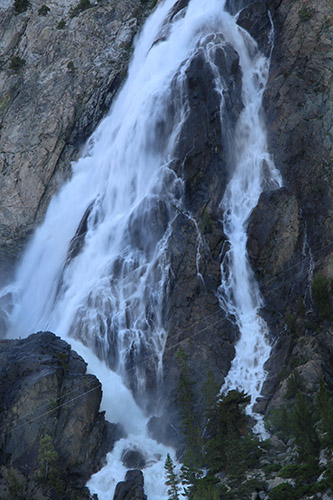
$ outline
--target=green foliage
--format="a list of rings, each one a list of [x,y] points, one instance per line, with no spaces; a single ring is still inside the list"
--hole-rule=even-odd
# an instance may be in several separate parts
[[[62,20],[64,19],[60,20],[56,27],[56,28],[61,30],[65,28],[66,26],[66,24],[64,20]]]
[[[46,16],[50,10],[50,9],[47,5],[43,4],[38,11],[38,15],[41,16]]]
[[[211,216],[207,208],[205,208],[203,214],[203,220],[205,231],[209,233],[212,232],[213,223],[212,220]]]
[[[165,469],[166,480],[165,483],[169,488],[167,492],[168,494],[168,500],[179,500],[179,496],[178,494],[180,490],[178,477],[175,471],[175,466],[169,454],[167,454],[167,456],[164,467]]]
[[[304,304],[303,299],[300,295],[298,298],[297,304],[298,314],[302,316],[306,313],[306,309]]]
[[[286,397],[289,399],[296,396],[297,392],[304,389],[303,383],[298,371],[294,370],[287,380],[287,384]]]
[[[331,26],[332,22],[331,18],[325,15],[324,18],[323,26],[328,29]]]
[[[198,479],[194,487],[192,492],[192,496],[193,500],[219,500],[224,497],[220,495],[226,492],[225,488],[218,484],[218,480],[213,476],[208,475],[206,477]]]
[[[244,473],[246,469],[255,465],[261,453],[258,439],[248,433],[246,424],[245,409],[250,402],[250,397],[245,394],[244,391],[240,392],[233,390],[226,395],[220,398],[212,408],[207,412],[208,420],[205,435],[205,462],[212,474],[224,470],[233,480],[238,480]]]
[[[70,16],[70,17],[74,17],[85,10],[89,9],[89,8],[93,7],[93,6],[90,1],[91,0],[80,0],[80,1],[76,6],[71,8],[69,12]]]
[[[294,491],[293,487],[289,484],[287,483],[283,483],[273,488],[272,489],[269,494],[269,500],[295,500]]]
[[[275,463],[271,464],[268,464],[266,465],[262,468],[265,473],[266,474],[270,474],[270,473],[279,471],[281,468],[281,464],[279,463]]]
[[[192,500],[193,500],[193,496],[196,491],[198,484],[203,478],[203,474],[202,470],[198,467],[191,465],[186,465],[186,457],[184,457],[184,464],[181,468],[181,480],[183,488],[183,495]]]
[[[14,3],[14,8],[16,12],[17,13],[21,13],[25,11],[29,8],[30,4],[31,3],[27,0],[15,0]]]
[[[7,470],[7,477],[8,489],[11,496],[11,497],[16,499],[17,500],[25,500],[26,497],[24,492],[25,488],[25,481],[20,481],[16,474],[15,473],[12,467],[11,468]]]
[[[301,498],[305,495],[314,493],[318,490],[317,479],[321,471],[317,461],[314,457],[308,457],[307,463],[297,464],[290,464],[282,468],[279,474],[280,477],[285,478],[292,478],[295,484],[293,488],[293,499]]]
[[[320,320],[332,320],[333,316],[331,304],[331,286],[329,280],[324,276],[320,272],[314,275],[311,285],[312,297],[316,304],[318,311],[318,315]]]
[[[321,421],[320,424],[320,428],[323,434],[321,438],[323,446],[327,446],[333,449],[333,400],[324,384],[323,380],[321,380],[319,390],[317,394],[317,405],[319,409],[320,417]]]
[[[64,483],[61,477],[59,462],[59,456],[54,446],[51,436],[45,435],[40,441],[38,457],[38,476],[40,481],[46,486],[55,490],[57,499],[59,500],[64,498]]]
[[[293,369],[304,364],[309,360],[307,356],[293,356],[290,361],[290,367]],[[301,380],[300,378],[300,381],[302,384]],[[302,338],[301,340],[303,340]]]
[[[317,420],[317,416],[313,405],[304,394],[299,391],[297,394],[294,407],[292,413],[291,424],[291,428],[298,450],[299,458],[307,461],[316,456],[319,450],[319,444],[320,446],[318,435],[315,426]]]
[[[9,68],[14,71],[17,71],[24,66],[25,62],[26,61],[18,56],[13,56],[12,58],[11,56]]]
[[[292,332],[292,333],[296,333],[297,331],[297,320],[296,316],[292,315],[288,315],[285,319],[285,320],[288,330]]]
[[[277,435],[277,437],[283,441],[287,442],[291,434],[290,429],[289,420],[290,418],[289,413],[285,405],[280,406],[282,407],[272,409],[267,419],[266,423],[269,430]]]
[[[204,398],[205,396],[206,408],[207,410],[215,404],[218,393],[220,389],[220,385],[217,381],[212,371],[209,369],[207,373],[206,380],[203,388]]]
[[[54,447],[51,436],[47,435],[39,440],[40,442],[38,458],[39,473],[40,479],[45,480],[43,479],[48,479],[49,475],[57,466],[58,461],[59,457]]]
[[[305,6],[303,6],[298,12],[299,17],[303,22],[308,20],[312,18],[313,17],[313,13],[311,9],[309,7]]]
[[[64,371],[64,373],[67,373],[69,369],[69,364],[67,361],[67,354],[64,352],[57,352],[56,355],[58,361],[61,365]],[[70,70],[74,70],[74,65],[72,61],[69,61],[68,65],[67,63],[67,68]]]
[[[186,466],[195,467],[202,467],[202,448],[200,424],[195,415],[195,399],[193,389],[194,382],[191,377],[188,365],[188,356],[181,347],[177,350],[176,357],[176,361],[180,369],[177,397],[180,419],[181,417],[181,427],[184,433],[186,449],[183,461]]]

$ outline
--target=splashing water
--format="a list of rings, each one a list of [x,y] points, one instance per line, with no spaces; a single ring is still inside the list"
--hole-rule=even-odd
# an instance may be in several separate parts
[[[103,384],[103,406],[110,421],[123,423],[129,437],[118,441],[105,467],[91,478],[89,486],[92,493],[98,493],[100,500],[112,500],[116,482],[124,478],[125,469],[120,460],[124,449],[137,448],[143,452],[148,465],[145,469],[145,490],[150,500],[166,499],[163,466],[167,452],[174,456],[173,451],[149,439],[146,429],[147,418],[134,401],[133,393],[143,408],[146,395],[152,392],[157,398],[162,372],[162,359],[166,336],[163,312],[168,290],[168,264],[166,253],[171,223],[183,199],[183,180],[175,173],[173,152],[188,109],[183,89],[185,71],[198,48],[204,45],[206,57],[216,75],[216,89],[222,97],[221,120],[223,115],[223,82],[214,68],[213,59],[215,34],[220,33],[238,52],[243,75],[243,108],[232,143],[234,172],[221,203],[224,229],[231,245],[221,266],[222,282],[218,294],[222,307],[235,318],[241,334],[236,350],[236,355],[224,388],[240,387],[252,395],[253,402],[260,393],[264,375],[263,365],[270,353],[266,337],[267,327],[258,314],[262,301],[246,256],[246,224],[263,188],[280,186],[280,179],[267,152],[265,134],[260,114],[262,96],[268,73],[268,61],[258,52],[256,44],[224,9],[224,0],[193,0],[176,15],[167,17],[176,0],[164,0],[150,17],[137,41],[127,80],[107,116],[87,143],[83,156],[73,167],[73,177],[51,201],[43,224],[36,232],[17,270],[16,281],[1,292],[2,297],[12,294],[14,307],[8,318],[8,337],[19,337],[38,330],[51,330],[69,341],[88,363],[90,371],[96,374]],[[197,273],[200,278],[200,251],[196,259]],[[107,366],[97,359],[94,352],[107,361]],[[173,113],[168,113],[172,103]]]

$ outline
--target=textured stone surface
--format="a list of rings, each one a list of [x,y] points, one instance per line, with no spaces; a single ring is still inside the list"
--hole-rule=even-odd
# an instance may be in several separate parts
[[[306,230],[307,239],[319,267],[332,276],[332,266],[331,262],[333,227],[332,197],[333,179],[333,129],[332,124],[333,102],[333,54],[332,50],[333,28],[333,10],[331,2],[320,0],[314,4],[310,2],[281,0],[283,1],[269,1],[275,26],[275,43],[272,56],[270,76],[265,96],[265,106],[268,129],[269,147],[274,157],[276,165],[282,172],[285,184],[293,192],[299,206],[300,222],[302,229],[300,237],[304,240]]]
[[[90,475],[101,467],[106,452],[112,449],[114,440],[123,435],[116,426],[105,421],[103,413],[98,413],[102,392],[100,383],[95,376],[86,374],[86,364],[76,352],[72,351],[69,345],[51,333],[45,332],[32,335],[25,340],[4,340],[0,342],[0,425],[2,432],[0,439],[0,455],[1,465],[8,468],[12,467],[27,479],[36,480],[39,465],[38,460],[41,439],[50,435],[55,449],[59,456],[59,477],[67,483],[70,493],[72,488],[83,488]],[[5,486],[0,483],[0,493]]]
[[[216,294],[220,281],[220,254],[224,239],[219,204],[222,199],[228,176],[228,144],[227,137],[232,134],[238,117],[243,106],[241,98],[241,74],[238,55],[230,45],[225,43],[222,34],[218,34],[215,38],[216,47],[214,61],[225,83],[224,100],[224,114],[228,116],[221,127],[220,114],[220,96],[215,90],[214,74],[203,56],[203,49],[199,47],[186,70],[185,90],[187,94],[189,109],[186,119],[183,123],[175,153],[175,169],[184,181],[184,206],[173,221],[171,227],[171,234],[168,241],[168,251],[170,262],[169,285],[169,297],[165,316],[168,328],[168,336],[164,356],[166,389],[171,392],[170,397],[173,407],[179,370],[174,357],[180,342],[189,356],[193,379],[195,382],[199,405],[202,399],[202,389],[208,368],[214,372],[218,380],[222,381],[230,366],[230,362],[234,354],[235,331],[220,307]]]
[[[147,497],[144,493],[144,480],[142,472],[139,470],[128,470],[125,477],[125,481],[120,482],[117,484],[113,500],[147,500]]]
[[[0,167],[0,269],[3,281],[7,268],[15,261],[25,241],[33,229],[42,219],[51,196],[63,181],[64,175],[69,175],[70,161],[77,158],[85,141],[109,108],[113,97],[122,80],[130,53],[133,38],[138,26],[138,16],[141,20],[145,13],[140,0],[105,1],[91,2],[92,7],[71,18],[71,9],[79,3],[75,1],[53,0],[46,2],[49,9],[46,16],[37,14],[44,0],[31,0],[30,7],[19,15],[13,8],[13,1],[0,4]],[[11,69],[12,57],[20,57],[25,63],[16,70]],[[59,24],[63,21],[64,26],[61,30]]]
[[[320,0],[314,4],[306,1],[267,0],[275,26],[275,40],[272,54],[270,75],[264,98],[269,147],[277,167],[281,171],[285,188],[274,193],[264,193],[250,219],[248,248],[250,257],[266,301],[266,306],[263,312],[268,321],[272,334],[279,337],[267,366],[269,376],[264,388],[265,395],[276,393],[271,403],[282,402],[284,389],[280,389],[280,369],[291,370],[291,361],[295,356],[293,347],[303,335],[312,337],[317,346],[316,364],[304,362],[299,370],[306,386],[310,387],[321,375],[331,385],[326,353],[331,341],[326,336],[327,324],[319,324],[312,310],[310,284],[313,273],[320,272],[332,279],[333,221],[332,201],[333,177],[333,130],[332,125],[333,103],[333,54],[332,50],[333,28],[333,7],[330,1]]]

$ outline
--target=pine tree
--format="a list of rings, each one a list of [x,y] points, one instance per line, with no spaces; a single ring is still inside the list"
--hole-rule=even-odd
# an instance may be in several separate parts
[[[181,347],[177,350],[176,361],[180,369],[177,399],[179,409],[179,413],[181,420],[180,425],[184,433],[185,439],[185,446],[186,450],[184,456],[184,464],[187,466],[197,468],[202,466],[202,450],[201,429],[198,421],[198,417],[195,410],[195,397],[193,389],[194,382],[191,377],[188,362],[188,356]]]
[[[178,493],[180,490],[179,483],[177,475],[175,471],[175,466],[169,454],[167,454],[167,456],[164,467],[167,480],[166,478],[165,484],[170,488],[167,490],[168,496],[168,500],[179,500],[179,496]]]
[[[314,405],[299,391],[296,396],[295,405],[292,414],[291,427],[295,440],[296,445],[298,449],[299,458],[302,460],[308,460],[317,455],[320,447],[319,438],[315,426],[317,418],[314,409]]]

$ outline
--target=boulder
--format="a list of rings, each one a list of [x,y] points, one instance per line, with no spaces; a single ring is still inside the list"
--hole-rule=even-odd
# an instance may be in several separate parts
[[[116,439],[124,435],[117,425],[106,422],[104,416],[99,410],[102,393],[101,384],[95,376],[86,374],[86,363],[67,343],[49,332],[40,332],[22,340],[0,340],[0,403],[1,407],[0,426],[3,431],[0,437],[0,465],[8,469],[13,468],[16,474],[23,474],[28,489],[29,481],[36,482],[43,474],[43,456],[46,447],[51,450],[54,458],[54,470],[67,498],[71,497],[72,489],[81,491],[86,495],[84,486],[91,474],[95,472],[102,466],[107,452],[111,450]],[[48,483],[45,488],[52,487]]]
[[[126,472],[125,481],[120,482],[117,484],[113,500],[147,500],[147,497],[144,493],[144,480],[143,476],[142,471],[134,469]]]
[[[129,469],[141,469],[145,467],[146,463],[146,461],[142,452],[136,449],[132,449],[134,450],[125,450],[123,453],[122,457],[122,461],[125,467]]]

